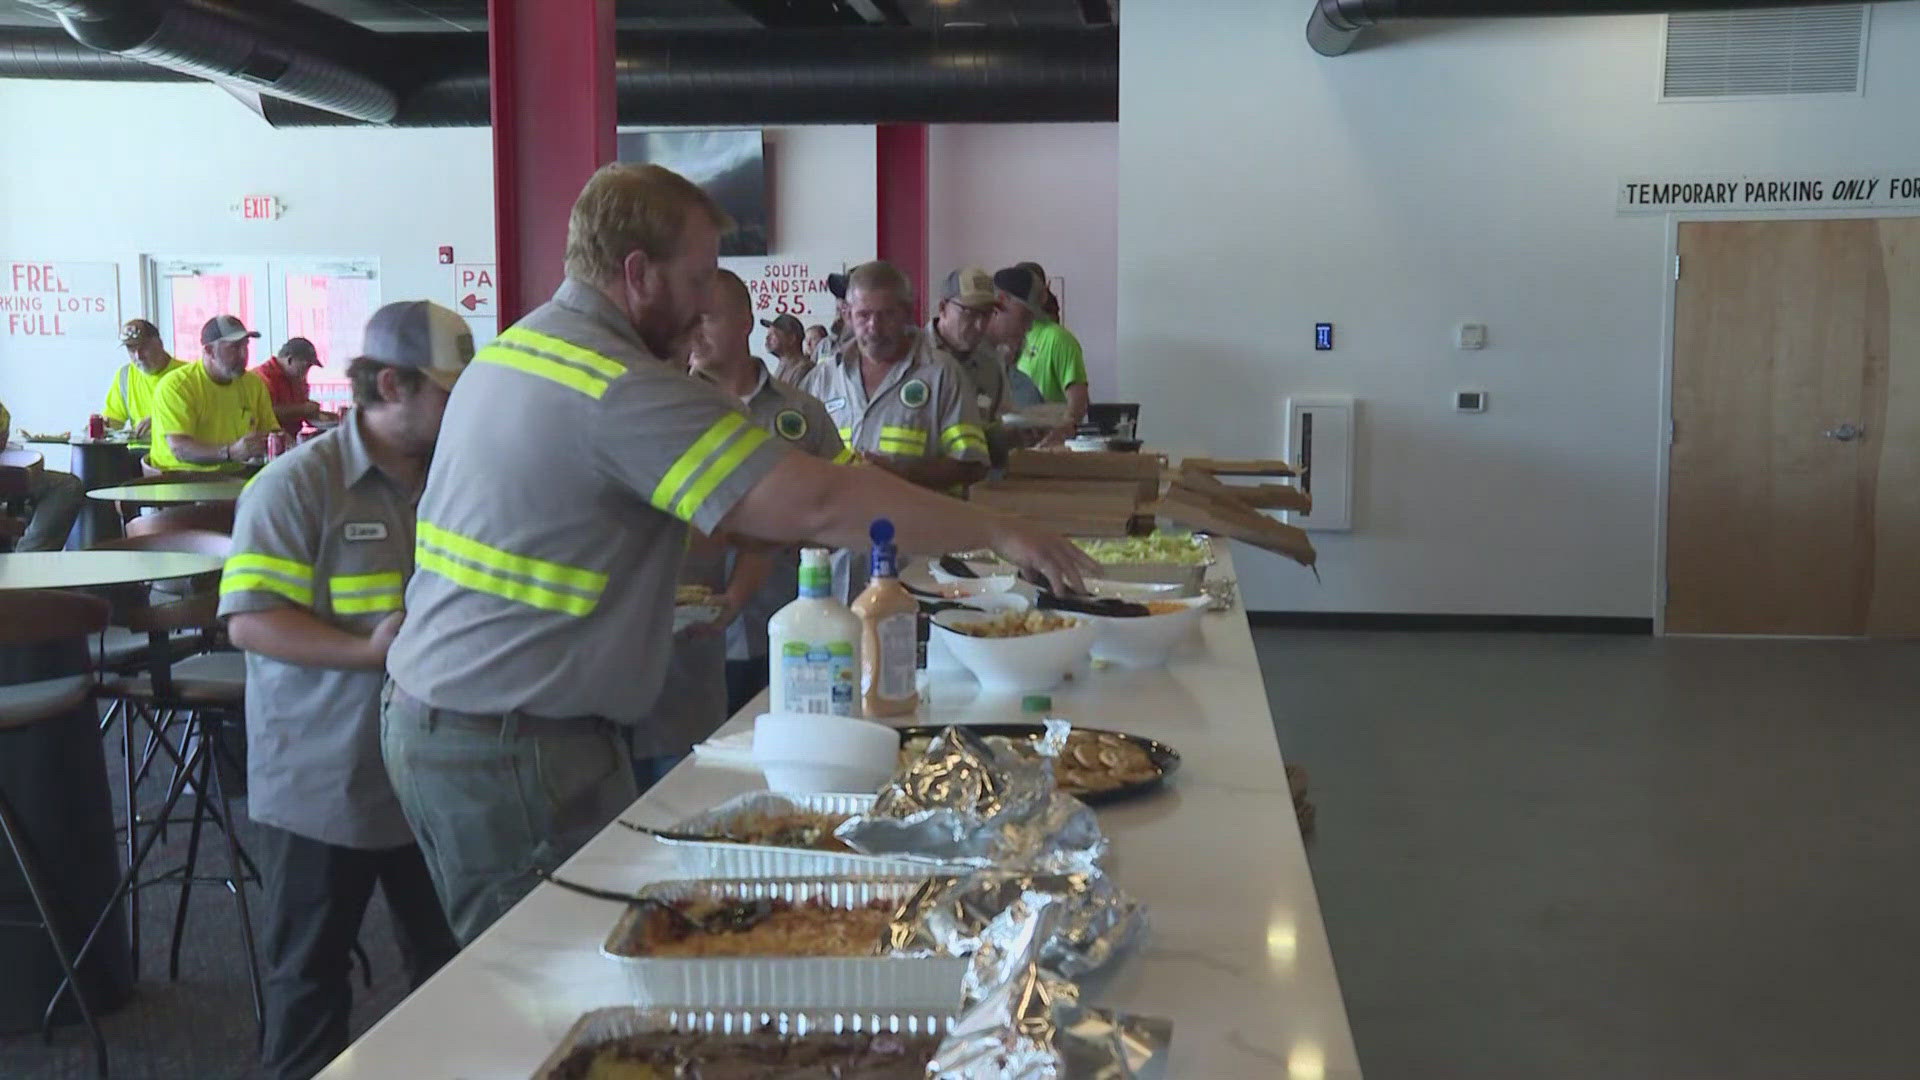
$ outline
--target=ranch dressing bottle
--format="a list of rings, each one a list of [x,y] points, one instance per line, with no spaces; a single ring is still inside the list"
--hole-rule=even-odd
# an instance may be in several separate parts
[[[890,519],[877,519],[870,528],[872,547],[870,582],[851,607],[861,624],[861,693],[865,716],[872,718],[913,714],[920,701],[916,688],[918,603],[898,581],[898,559],[893,540],[895,531]]]
[[[862,622],[832,596],[832,574],[828,550],[808,547],[801,552],[799,575],[799,597],[772,616],[768,623],[770,712],[858,717],[856,683]]]

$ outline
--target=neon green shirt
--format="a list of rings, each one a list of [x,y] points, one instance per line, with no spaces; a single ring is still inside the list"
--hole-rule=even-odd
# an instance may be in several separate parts
[[[203,363],[192,363],[163,377],[153,395],[151,462],[165,471],[200,471],[239,470],[245,463],[189,464],[174,456],[165,436],[179,433],[213,446],[227,445],[246,435],[280,430],[265,382],[249,370],[224,386],[210,379]]]
[[[101,414],[114,426],[133,425],[151,416],[154,389],[162,378],[188,365],[177,358],[171,358],[158,374],[150,374],[136,363],[129,362],[119,369],[109,386]]]
[[[1016,366],[1033,381],[1047,402],[1065,402],[1067,387],[1088,382],[1081,344],[1062,324],[1049,319],[1037,317],[1026,338],[1025,347]]]

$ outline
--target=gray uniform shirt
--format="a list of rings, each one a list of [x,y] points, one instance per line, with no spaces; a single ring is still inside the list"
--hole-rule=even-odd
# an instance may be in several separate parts
[[[222,577],[219,613],[224,616],[288,607],[304,610],[322,622],[364,637],[402,604],[404,586],[413,566],[415,507],[413,492],[402,489],[374,463],[361,436],[357,410],[352,420],[278,458],[250,482],[238,502],[231,551]],[[305,667],[251,652],[246,656],[249,813],[254,819],[321,842],[358,849],[392,848],[415,842],[381,760],[379,709],[382,673]]]
[[[841,441],[831,417],[817,398],[776,379],[763,376],[756,390],[742,401],[751,419],[800,451],[844,465],[854,459]],[[798,551],[788,550],[777,556],[766,584],[743,609],[740,617],[728,627],[726,657],[731,660],[759,659],[768,656],[767,620],[797,596]]]
[[[995,425],[1007,408],[1009,389],[1005,366],[999,350],[984,341],[969,353],[963,355],[946,343],[938,332],[934,322],[930,322],[923,332],[932,349],[955,364],[967,377],[973,388],[975,402],[983,424],[988,427]]]
[[[842,442],[855,451],[909,459],[948,458],[985,463],[988,459],[987,445],[972,384],[958,366],[931,346],[931,334],[916,331],[907,356],[893,365],[873,395],[867,394],[857,347],[818,365],[801,388],[820,400],[833,419]]]
[[[632,724],[654,703],[668,661],[674,592],[689,523],[712,534],[732,507],[787,453],[786,446],[755,425],[725,395],[651,355],[623,315],[595,289],[569,278],[554,297],[479,352],[451,395],[420,509],[416,573],[407,592],[408,619],[389,655],[389,674],[406,693],[434,707],[487,715],[517,712],[546,719],[595,716]],[[652,734],[636,730],[636,754],[657,753]]]

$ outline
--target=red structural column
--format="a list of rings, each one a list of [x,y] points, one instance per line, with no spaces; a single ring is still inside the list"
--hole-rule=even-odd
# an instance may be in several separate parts
[[[612,0],[488,0],[488,16],[491,106],[494,162],[498,322],[503,328],[549,297],[562,279],[567,220],[572,202],[591,173],[616,155],[616,126],[614,5]]]
[[[916,287],[916,318],[926,318],[926,298],[935,285],[929,279],[928,128],[920,124],[879,125],[876,130],[877,215],[878,219],[877,255],[912,276]]]

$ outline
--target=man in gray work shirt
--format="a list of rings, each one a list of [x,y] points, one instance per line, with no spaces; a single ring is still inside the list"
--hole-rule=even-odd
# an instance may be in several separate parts
[[[257,851],[266,903],[265,1065],[274,1078],[310,1078],[348,1046],[349,953],[376,883],[385,894],[410,979],[416,987],[457,950],[424,861],[383,767],[379,743],[379,703],[386,652],[402,620],[403,586],[413,567],[415,506],[451,387],[473,353],[472,337],[458,314],[425,301],[389,305],[376,312],[367,329],[364,354],[348,366],[356,408],[342,425],[279,458],[250,483],[238,503],[232,546],[222,579],[220,608],[235,644],[247,652],[246,718],[248,733],[249,814],[262,829]]]
[[[800,452],[748,420],[735,400],[663,359],[710,305],[720,237],[730,220],[697,185],[662,167],[612,164],[590,178],[569,215],[564,282],[554,295],[480,352],[452,398],[420,507],[414,576],[407,590],[407,618],[388,656],[390,683],[382,715],[383,758],[459,937],[469,942],[633,801],[636,789],[629,757],[674,753],[675,733],[637,724],[656,699],[670,655],[675,587],[689,528],[780,544],[809,540],[842,547],[862,543],[873,518],[893,518],[901,551],[918,553],[989,547],[1051,579],[1075,586],[1094,565],[1067,540],[913,487],[876,469],[841,467]]]

